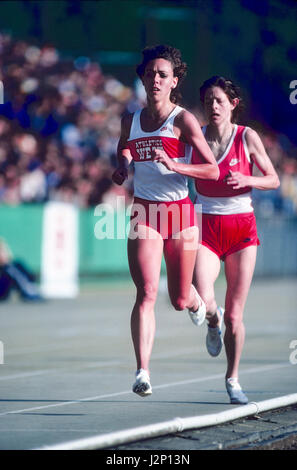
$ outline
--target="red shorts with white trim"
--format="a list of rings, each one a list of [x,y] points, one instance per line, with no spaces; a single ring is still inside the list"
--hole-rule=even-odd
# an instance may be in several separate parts
[[[241,250],[251,245],[259,245],[260,243],[257,234],[256,218],[253,212],[248,213],[225,215],[202,214],[202,239],[201,244],[205,246],[215,253],[223,262],[227,256],[233,253]]]
[[[135,226],[140,225],[144,225],[152,228],[160,234],[164,240],[170,238],[187,228],[194,226],[198,227],[197,214],[196,214],[194,205],[189,197],[176,201],[151,201],[135,197],[131,212],[130,222]]]

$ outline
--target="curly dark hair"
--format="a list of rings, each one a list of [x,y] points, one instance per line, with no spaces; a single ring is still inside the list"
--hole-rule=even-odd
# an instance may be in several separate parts
[[[155,59],[162,58],[169,61],[172,65],[174,77],[178,77],[178,83],[176,87],[171,92],[170,98],[171,102],[175,103],[179,103],[181,100],[181,94],[179,90],[181,84],[187,73],[187,65],[182,59],[180,50],[168,45],[159,45],[151,47],[147,47],[142,51],[143,59],[141,63],[137,66],[136,71],[139,77],[142,78],[145,72],[145,68],[150,61]]]
[[[200,89],[200,101],[204,104],[205,95],[207,90],[212,87],[220,87],[224,91],[228,98],[231,103],[233,99],[237,98],[239,101],[238,105],[233,109],[231,121],[233,122],[237,122],[239,116],[244,108],[244,104],[242,99],[241,92],[240,88],[231,80],[221,76],[213,76],[204,82]]]

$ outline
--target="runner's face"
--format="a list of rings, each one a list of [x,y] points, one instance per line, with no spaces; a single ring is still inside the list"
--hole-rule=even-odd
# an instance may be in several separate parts
[[[235,103],[231,103],[228,96],[220,87],[215,86],[208,89],[205,94],[204,103],[204,108],[206,117],[210,123],[217,125],[222,122],[231,121],[232,116],[232,112],[235,107]]]
[[[176,87],[179,78],[175,77],[174,78],[173,69],[171,62],[165,59],[159,58],[149,62],[146,67],[142,79],[148,98],[156,101],[167,97],[169,100],[172,89]]]

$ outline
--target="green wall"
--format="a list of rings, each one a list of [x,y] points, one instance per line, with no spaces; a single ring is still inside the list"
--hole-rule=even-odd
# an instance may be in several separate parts
[[[0,205],[0,237],[4,238],[9,245],[13,253],[14,257],[23,260],[36,273],[40,273],[41,261],[42,233],[43,205],[30,205],[12,206]],[[95,216],[93,209],[79,210],[79,269],[81,274],[91,275],[118,272],[127,272],[128,268],[126,243],[127,244],[126,238],[113,240],[107,239],[98,240],[95,236],[94,230],[99,218]],[[117,213],[112,213],[108,214],[110,226],[116,226]],[[129,222],[125,214],[126,220],[126,224]]]
[[[101,206],[97,206],[97,214],[95,209],[80,210],[78,214],[79,232],[79,271],[80,277],[99,276],[114,274],[128,274],[127,245],[127,236],[123,237],[123,233],[119,233],[117,226],[118,217],[127,229],[129,218],[125,211],[119,212],[111,211],[104,219],[103,213],[99,214]],[[255,274],[261,276],[276,276],[297,275],[297,218],[272,217],[264,218],[257,217],[258,232],[261,243],[259,247]],[[24,261],[35,273],[40,274],[41,260],[42,232],[43,205],[32,205],[10,206],[0,205],[0,237],[5,238],[9,245],[15,257]],[[106,227],[100,224],[104,235],[107,224],[114,232],[117,236],[113,239],[104,238],[98,239],[96,229],[98,222],[106,219]],[[165,266],[163,262],[163,271]]]
[[[80,249],[79,258],[80,273],[88,275],[119,272],[128,272],[127,249],[127,239],[99,239],[95,237],[95,232],[96,225],[101,218],[94,216],[94,209],[88,210],[81,210],[79,214],[79,245]],[[108,220],[111,226],[116,228],[117,213],[111,213]],[[121,217],[126,215],[121,213]],[[127,217],[125,226],[128,222]]]
[[[27,262],[31,269],[39,273],[40,267],[42,228],[42,223],[43,205],[34,205],[12,206],[0,205],[0,237],[5,239],[13,253],[14,257]]]

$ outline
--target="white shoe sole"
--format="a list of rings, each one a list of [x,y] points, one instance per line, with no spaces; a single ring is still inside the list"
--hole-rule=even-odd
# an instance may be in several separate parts
[[[222,349],[223,345],[222,332],[222,325],[224,313],[225,310],[221,307],[218,308],[220,314],[219,323],[218,327],[214,328],[212,328],[208,326],[208,332],[206,338],[206,345],[208,353],[213,357],[217,357],[220,353]],[[210,330],[214,330],[218,331],[217,335],[219,336],[219,344],[216,350],[212,349],[211,346],[211,342],[210,337],[211,339]]]
[[[133,387],[133,392],[142,397],[146,397],[151,395],[152,394],[152,390],[149,384],[145,383],[141,384],[138,384],[134,386]]]
[[[148,374],[147,374],[143,372],[136,375],[136,380],[133,386],[132,391],[142,397],[144,397],[148,396],[152,394],[152,388],[150,383]]]
[[[196,326],[200,326],[204,323],[206,315],[206,306],[204,302],[196,291],[195,294],[196,298],[197,298],[199,303],[201,304],[198,308],[198,310],[194,312],[190,310],[188,310],[189,315],[192,321],[195,325]]]

